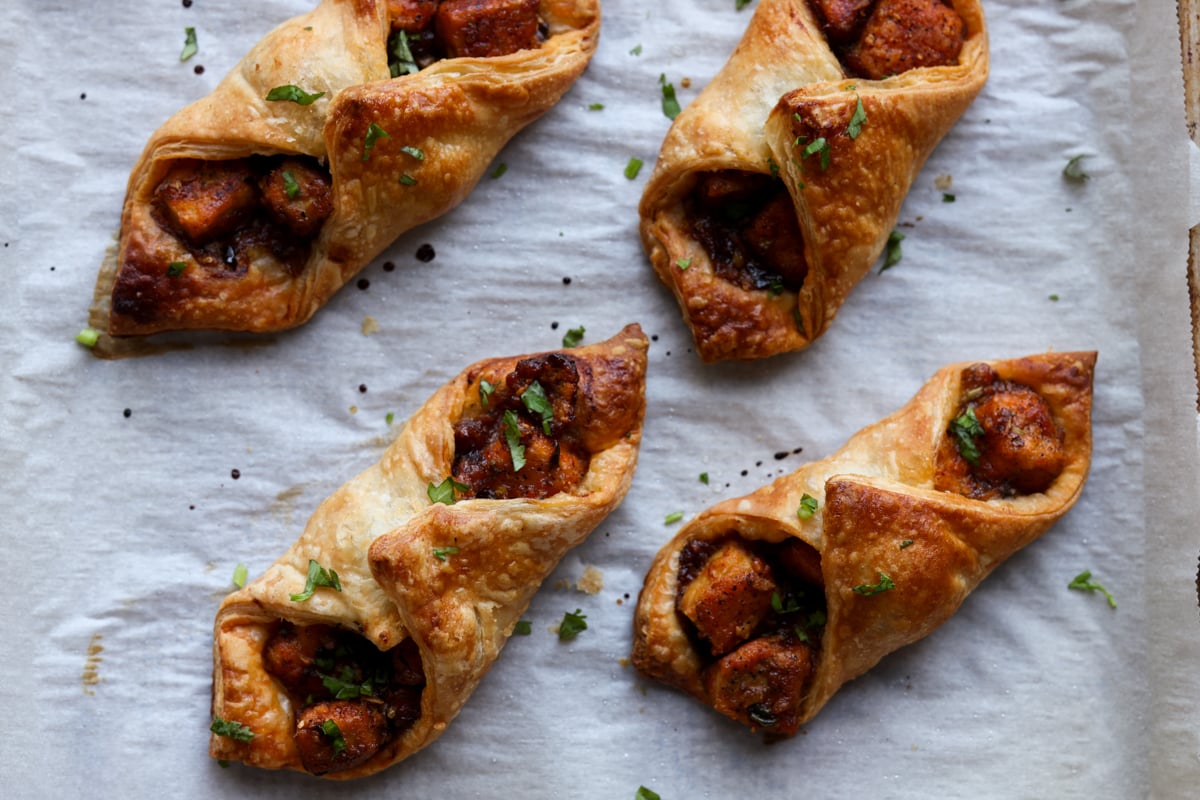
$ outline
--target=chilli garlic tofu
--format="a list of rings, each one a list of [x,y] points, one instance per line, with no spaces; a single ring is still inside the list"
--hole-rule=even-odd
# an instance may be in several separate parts
[[[287,21],[260,40],[210,94],[174,114],[152,135],[129,179],[117,251],[104,261],[97,284],[89,325],[114,336],[137,336],[175,330],[277,331],[302,323],[403,232],[443,214],[464,199],[511,136],[552,107],[585,69],[595,48],[599,23],[599,0],[393,0],[389,2],[321,1],[312,12]],[[106,337],[97,353],[115,352],[116,343]]]
[[[340,488],[317,508],[297,543],[261,577],[226,598],[217,614],[211,756],[269,768],[287,768],[342,779],[375,773],[426,746],[445,729],[492,664],[540,584],[569,549],[582,541],[622,499],[632,479],[643,419],[647,339],[632,324],[607,342],[554,352],[480,361],[434,394],[408,422],[379,462]]]
[[[878,259],[892,234],[905,195],[929,154],[983,87],[988,71],[987,43],[981,6],[976,0],[767,0],[760,2],[742,40],[720,73],[672,123],[640,205],[642,242],[658,275],[675,293],[703,360],[750,359],[802,348],[824,332],[850,290]]]
[[[1095,353],[1054,353],[1014,360],[951,366],[939,371],[903,409],[855,434],[840,450],[746,496],[725,501],[701,513],[660,551],[649,571],[636,612],[633,662],[645,674],[685,690],[728,717],[775,736],[789,736],[814,716],[839,686],[873,666],[882,656],[935,630],[994,566],[1041,534],[1069,509],[1081,492],[1090,459],[1090,406]]]

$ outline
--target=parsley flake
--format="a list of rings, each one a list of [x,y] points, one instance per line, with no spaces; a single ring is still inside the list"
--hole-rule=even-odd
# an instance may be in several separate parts
[[[532,632],[532,623],[528,620],[519,620],[514,627],[513,634],[516,635],[529,636]]]
[[[592,103],[587,106],[589,111],[599,111],[604,109],[605,107],[603,103],[597,103]]]
[[[682,258],[676,260],[676,265],[681,271],[686,270],[690,267],[692,262],[692,257]]]
[[[427,493],[432,503],[441,503],[447,505],[454,505],[456,497],[455,492],[464,492],[470,489],[468,485],[457,482],[452,477],[448,477],[440,483],[436,485],[430,482],[427,488]]]
[[[327,570],[316,561],[310,558],[304,591],[299,594],[291,594],[290,599],[294,602],[305,602],[313,596],[316,588],[325,587],[332,588],[339,592],[343,591],[336,571],[331,569]]]
[[[388,412],[385,417],[385,421],[388,426],[392,425],[394,421],[395,416],[393,412]]]
[[[660,84],[662,88],[662,110],[665,116],[672,120],[676,118],[681,111],[681,107],[676,98],[674,85],[666,81],[665,73],[660,74]]]
[[[911,546],[915,541],[911,539],[905,539],[900,543],[899,548],[901,549],[905,549]]]
[[[216,735],[233,739],[242,742],[249,742],[254,738],[255,734],[249,727],[237,722],[226,720],[220,717],[214,717],[209,730]]]
[[[438,561],[446,562],[449,556],[458,554],[461,550],[456,546],[447,546],[449,547],[435,548],[433,550],[433,555]]]
[[[974,466],[978,466],[980,454],[976,441],[979,437],[983,436],[985,431],[976,416],[972,405],[963,414],[951,421],[949,431],[955,438],[957,449],[964,459]]]
[[[575,613],[566,612],[563,619],[558,628],[558,636],[560,640],[572,640],[581,632],[587,629],[586,619],[586,615],[582,614],[580,609],[576,609]]]
[[[805,492],[802,496],[797,512],[798,517],[804,520],[811,519],[817,510],[819,506],[818,500]]]
[[[399,184],[406,186],[413,186],[418,183],[416,179],[407,173],[403,173],[399,179]]]
[[[494,180],[498,179],[505,174],[508,168],[507,163],[502,162],[495,167],[490,174],[490,179]]]
[[[86,347],[91,348],[97,344],[101,332],[89,327],[86,327],[74,336],[76,342]]]
[[[820,166],[822,172],[826,171],[830,165],[831,160],[829,144],[824,137],[819,137],[807,145],[802,152],[802,158],[805,159],[813,155],[818,155]]]
[[[177,277],[183,274],[186,270],[187,266],[186,262],[178,261],[169,263],[166,273],[169,277]]]
[[[751,0],[736,0],[735,7],[737,11],[741,11],[753,1]]]
[[[425,161],[425,154],[423,150],[419,148],[411,146],[401,146],[400,151],[414,158],[419,161]]]
[[[496,389],[495,385],[485,379],[481,379],[478,388],[481,405],[483,409],[487,409],[489,404],[489,399]]]
[[[885,246],[885,254],[884,263],[880,270],[880,274],[902,260],[901,242],[907,237],[902,233],[893,229],[889,236]]]
[[[1066,179],[1076,182],[1084,182],[1091,177],[1082,169],[1082,159],[1089,157],[1087,154],[1079,154],[1070,158],[1062,170],[1062,174]]]
[[[786,605],[778,592],[773,592],[770,601],[772,609],[778,614],[791,614],[800,610],[800,606],[793,597],[788,597]]]
[[[188,60],[198,52],[198,46],[196,32],[194,27],[185,27],[185,43],[180,56],[180,62]]]
[[[699,474],[699,480],[702,484],[709,485],[709,475],[706,471]]]
[[[389,55],[389,71],[393,78],[415,73],[419,71],[419,67],[416,63],[410,48],[406,31],[401,30],[390,40],[388,49]]]
[[[554,418],[553,406],[547,396],[544,389],[536,379],[529,386],[520,396],[521,402],[530,413],[540,417],[543,433],[550,435],[551,424]]]
[[[517,414],[511,410],[506,410],[503,419],[506,441],[512,458],[514,471],[518,471],[526,464],[525,453],[525,448],[520,442],[520,433]]]
[[[644,163],[642,160],[635,157],[631,157],[628,162],[624,170],[624,174],[627,179],[632,180],[637,177]]]
[[[587,333],[587,329],[581,325],[577,328],[570,328],[563,335],[562,341],[563,347],[578,347],[579,343],[583,341],[583,335]]]
[[[644,786],[640,786],[635,794],[634,800],[661,800],[660,795],[652,790]],[[743,0],[739,0],[740,4]]]
[[[248,571],[247,566],[243,563],[239,562],[236,566],[232,578],[232,583],[239,588],[244,587],[248,576]]]
[[[952,203],[956,202],[956,195],[951,193],[943,193],[942,198],[943,203]]]
[[[335,721],[331,719],[327,719],[322,723],[321,728],[322,733],[330,739],[335,754],[343,752],[346,748],[346,743],[343,735],[339,727]]]
[[[879,572],[879,581],[874,584],[864,584],[853,587],[852,591],[857,594],[864,596],[871,596],[894,589],[896,585],[892,579],[884,573]]]
[[[284,184],[285,194],[290,199],[296,198],[300,193],[300,185],[296,180],[292,172],[288,170],[284,170],[281,174]]]
[[[303,106],[309,106],[326,93],[322,92],[311,94],[296,85],[282,85],[271,89],[265,99],[269,101],[288,101]]]
[[[643,51],[642,44],[636,45],[629,51],[630,55],[636,56],[640,56]]]
[[[371,679],[360,683],[354,682],[353,670],[347,667],[344,668],[340,677],[317,673],[326,689],[333,694],[335,699],[342,700],[356,699],[362,696],[373,696],[373,685]]]
[[[664,524],[669,525],[681,521],[683,518],[683,511],[675,511],[666,515],[664,519]]]
[[[391,138],[390,134],[375,122],[371,122],[365,135],[362,161],[369,161],[371,152],[380,138]]]
[[[1092,574],[1089,570],[1085,570],[1078,575],[1068,584],[1068,588],[1074,590],[1093,592],[1098,591],[1102,593],[1106,598],[1109,605],[1113,609],[1117,608],[1117,603],[1113,595],[1103,586],[1099,583],[1092,580]]]
[[[867,121],[867,117],[864,106],[860,97],[858,96],[855,109],[848,124],[846,131],[850,138],[854,141],[861,133],[863,124]]]

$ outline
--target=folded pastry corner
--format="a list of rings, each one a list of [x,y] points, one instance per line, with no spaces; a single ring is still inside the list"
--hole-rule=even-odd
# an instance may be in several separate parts
[[[514,134],[553,106],[584,70],[597,46],[599,0],[322,0],[313,11],[285,22],[265,36],[209,95],[175,113],[153,134],[131,173],[121,219],[118,247],[100,268],[89,325],[112,336],[137,336],[176,330],[279,331],[302,323],[400,234],[455,207],[476,184],[493,158]]]
[[[968,594],[1003,560],[1041,535],[1075,503],[1083,488],[1092,452],[1090,418],[1095,352],[1073,352],[944,367],[902,409],[854,434],[835,454],[807,465],[746,496],[723,501],[699,514],[659,551],[650,568],[636,608],[632,661],[643,674],[683,690],[732,719],[773,736],[789,736],[813,717],[842,685],[868,670],[887,654],[931,633],[954,613]]]
[[[671,125],[639,206],[642,243],[658,276],[674,293],[703,360],[754,359],[806,347],[828,328],[847,295],[878,259],[893,231],[903,200],[926,159],[984,86],[988,71],[988,43],[980,0],[762,0],[728,63]]]
[[[211,757],[268,768],[287,768],[339,779],[370,775],[422,749],[442,733],[492,664],[537,589],[568,549],[580,543],[622,500],[632,479],[643,427],[647,338],[635,324],[605,342],[556,352],[480,361],[438,391],[412,416],[381,459],[320,503],[297,542],[259,578],[224,599],[215,619]]]

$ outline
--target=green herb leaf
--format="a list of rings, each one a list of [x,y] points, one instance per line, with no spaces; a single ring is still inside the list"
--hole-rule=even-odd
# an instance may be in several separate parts
[[[479,393],[481,405],[483,409],[487,409],[489,404],[489,399],[494,392],[496,387],[491,383],[485,379],[481,379],[479,383]]]
[[[317,673],[326,689],[334,695],[335,699],[342,700],[356,699],[362,696],[373,696],[373,688],[372,681],[368,680],[361,683],[353,682],[353,670],[345,668],[341,678],[321,673]]]
[[[674,85],[666,81],[665,73],[660,75],[660,83],[662,91],[662,110],[665,116],[672,120],[676,118],[681,111],[681,107],[676,98]]]
[[[394,421],[395,416],[393,412],[388,412],[385,417],[385,421],[388,426],[392,425]]]
[[[513,634],[525,636],[532,634],[532,623],[528,620],[520,620],[514,626]]]
[[[445,562],[449,556],[458,554],[461,550],[456,546],[447,546],[449,547],[434,548],[433,553],[434,558],[440,561]]]
[[[519,471],[525,464],[525,448],[520,442],[520,433],[517,414],[511,410],[506,410],[503,419],[506,441],[508,445],[513,463],[513,471]]]
[[[218,717],[214,717],[209,731],[217,735],[233,739],[242,742],[250,742],[254,737],[254,732],[248,727],[240,723],[231,721]]]
[[[638,44],[633,47],[629,52],[632,56],[640,56],[643,51],[642,45]]]
[[[316,588],[325,587],[332,588],[339,592],[343,591],[336,571],[323,568],[316,560],[310,558],[304,591],[299,594],[291,594],[290,599],[294,602],[305,602],[313,596]]]
[[[828,142],[824,137],[819,137],[807,145],[802,152],[802,158],[805,159],[815,154],[819,156],[820,167],[822,172],[826,171],[830,165],[831,160],[830,149]]]
[[[436,485],[430,482],[427,488],[427,493],[432,503],[441,503],[447,505],[454,505],[456,497],[455,492],[464,492],[470,489],[468,485],[457,482],[452,477],[448,477],[440,483]]]
[[[875,584],[864,584],[853,587],[852,591],[857,594],[865,596],[871,596],[894,589],[895,585],[894,581],[885,573],[879,572],[879,581]]]
[[[1111,608],[1117,608],[1117,603],[1113,595],[1103,586],[1099,583],[1092,580],[1092,574],[1089,570],[1085,570],[1075,577],[1068,585],[1069,589],[1092,592],[1099,591],[1105,596]]]
[[[1087,173],[1083,171],[1082,164],[1083,159],[1089,157],[1087,154],[1079,154],[1070,158],[1062,170],[1062,174],[1066,179],[1077,182],[1083,182],[1091,178]]]
[[[980,453],[976,441],[980,437],[984,435],[985,431],[976,416],[972,405],[963,414],[951,421],[950,426],[950,432],[955,438],[957,449],[964,459],[974,466],[979,464]]]
[[[692,262],[692,257],[682,258],[676,260],[676,265],[681,271],[686,270],[690,267]]]
[[[806,493],[803,493],[797,513],[798,517],[805,520],[812,518],[819,506],[817,499]]]
[[[884,263],[880,270],[881,273],[900,262],[902,257],[901,242],[905,239],[905,235],[894,229],[889,235],[885,248],[885,256]]]
[[[582,614],[580,609],[576,609],[574,613],[569,612],[565,613],[562,621],[559,626],[558,633],[559,640],[569,640],[573,639],[581,632],[587,629],[586,619],[586,615]]]
[[[232,578],[232,583],[239,588],[244,587],[248,576],[248,571],[247,566],[243,563],[239,562],[235,567]]]
[[[741,11],[753,1],[751,0],[736,0],[735,6],[737,11]]]
[[[288,101],[304,106],[310,105],[326,93],[322,92],[311,94],[296,85],[285,85],[272,88],[266,96],[267,101]]]
[[[498,179],[505,174],[508,168],[507,163],[502,162],[494,168],[490,174],[490,178],[494,180]]]
[[[389,67],[390,73],[393,78],[403,75],[416,73],[420,70],[412,54],[406,31],[400,30],[389,42]]]
[[[425,154],[423,150],[419,148],[411,146],[401,146],[400,151],[414,158],[419,161],[425,161]]]
[[[553,407],[540,383],[535,380],[529,386],[520,396],[521,402],[530,413],[540,417],[543,433],[550,435],[551,424],[554,418]]]
[[[97,344],[100,332],[90,327],[85,327],[75,335],[76,342],[86,347],[91,348]]]
[[[681,521],[683,518],[683,511],[675,511],[666,515],[664,519],[664,524],[669,525]]]
[[[911,539],[905,539],[900,543],[899,548],[901,549],[905,549],[911,546],[915,541]]]
[[[769,157],[768,162],[769,170],[772,176],[777,177],[780,175],[780,167],[778,163],[771,157]]]
[[[699,480],[702,484],[709,485],[709,475],[706,471],[699,474]]]
[[[949,193],[943,193],[942,197],[943,203],[951,203],[956,202],[956,195]]]
[[[346,748],[346,743],[342,733],[339,727],[333,719],[328,719],[322,723],[321,728],[324,735],[330,739],[335,754],[343,752]]]
[[[281,174],[284,183],[285,193],[289,199],[295,199],[300,193],[300,185],[296,180],[292,172],[288,170],[284,170]]]
[[[586,332],[585,327],[581,325],[577,328],[570,328],[563,337],[562,342],[563,347],[570,348],[577,347],[583,339]]]
[[[635,796],[634,800],[661,800],[660,795],[644,786],[639,786]],[[739,3],[744,1],[743,0],[739,0]],[[747,2],[750,0],[744,0]]]
[[[168,266],[166,274],[170,277],[177,277],[183,274],[187,268],[187,262],[177,261],[175,262],[171,262]]]
[[[198,46],[196,32],[194,27],[185,27],[185,43],[180,56],[180,62],[188,60],[198,52]]]
[[[590,103],[587,108],[591,111],[599,111],[604,109],[604,103]]]
[[[418,183],[416,179],[407,173],[403,173],[399,179],[399,184],[406,186],[413,186]]]
[[[644,162],[642,160],[635,157],[631,157],[628,162],[624,170],[624,174],[627,179],[632,180],[637,177]]]
[[[369,126],[364,139],[364,145],[362,161],[369,160],[371,152],[380,138],[391,138],[390,134],[375,122],[371,122]]]
[[[864,106],[860,97],[858,96],[855,109],[849,122],[847,129],[847,133],[853,141],[861,134],[863,124],[867,121],[867,117]]]
[[[1057,294],[1050,294],[1048,297],[1049,300],[1053,302],[1057,302],[1060,300],[1060,296]]]
[[[789,597],[785,606],[782,598],[778,592],[773,592],[771,598],[771,608],[778,614],[790,614],[799,611],[800,607],[794,598]]]

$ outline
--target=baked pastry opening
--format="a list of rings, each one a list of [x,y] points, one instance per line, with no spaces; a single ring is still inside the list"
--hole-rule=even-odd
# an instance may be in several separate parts
[[[520,497],[543,499],[559,492],[575,491],[587,472],[591,457],[580,436],[577,414],[581,391],[579,370],[575,358],[560,352],[521,359],[511,373],[493,382],[482,377],[477,381],[479,406],[472,405],[454,426],[455,450],[452,473],[462,497],[497,499]]]
[[[814,673],[827,613],[819,552],[798,538],[779,543],[751,542],[732,532],[717,541],[691,539],[680,550],[676,610],[705,664],[701,677],[710,703],[718,711],[739,722],[781,736],[793,735],[799,726],[801,702]]]
[[[962,18],[946,0],[810,0],[826,36],[848,75],[876,80],[900,74],[914,68],[952,65],[957,63],[966,35],[966,25]]]
[[[1064,435],[1045,399],[1030,387],[1003,379],[987,364],[979,363],[965,368],[962,373],[960,402],[939,443],[935,468],[935,488],[982,500],[1043,492],[1053,483],[1065,466]]]
[[[390,71],[393,77],[416,72],[443,58],[468,57],[484,58],[502,56],[526,49],[536,49],[547,38],[549,27],[539,16],[539,0],[388,0],[390,33],[387,45]]]
[[[264,669],[284,687],[295,710],[295,742],[305,771],[318,775],[347,769],[365,762],[415,723],[421,712],[421,696],[425,681],[420,654],[411,638],[384,653],[363,637],[336,626],[318,624],[302,626],[281,620],[265,642],[262,653]]]

